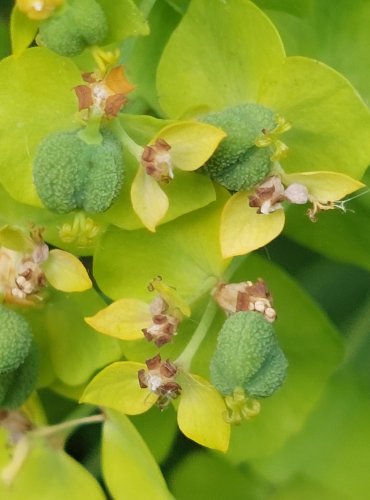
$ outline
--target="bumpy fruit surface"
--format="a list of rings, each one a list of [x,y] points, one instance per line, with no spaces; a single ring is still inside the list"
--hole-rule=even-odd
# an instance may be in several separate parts
[[[18,313],[3,306],[0,306],[0,373],[4,373],[15,370],[24,362],[29,352],[32,340],[32,334],[29,326],[26,320]]]
[[[22,405],[28,398],[32,392],[36,384],[38,374],[39,362],[39,354],[36,345],[32,342],[27,356],[24,361],[16,370],[0,374],[0,407],[4,409],[15,409]]]
[[[272,130],[275,126],[275,112],[261,105],[253,103],[247,103],[230,107],[218,112],[210,113],[202,117],[201,121],[221,128],[227,133],[227,137],[222,141],[212,156],[205,164],[205,170],[211,178],[232,191],[246,190],[257,185],[269,175],[272,164],[270,158],[272,154],[272,147],[255,147],[255,140],[263,134],[263,130]]]
[[[101,43],[106,37],[108,29],[106,18],[102,9],[96,0],[69,0],[62,8],[53,15],[41,23],[39,31],[40,42],[51,50],[61,55],[69,57],[77,55],[84,50],[87,46]]]
[[[211,361],[210,370],[212,382],[223,395],[232,395],[235,388],[240,387],[251,397],[267,397],[273,394],[282,384],[286,375],[287,361],[278,343],[273,327],[260,313],[252,311],[250,312],[238,312],[227,318],[219,334],[216,351]]]
[[[35,186],[40,199],[49,210],[61,213],[66,213],[81,208],[87,212],[94,213],[102,212],[108,209],[121,189],[124,173],[121,145],[116,137],[108,131],[104,131],[102,144],[98,145],[87,144],[77,136],[76,130],[72,132],[59,132],[51,134],[45,138],[39,146],[35,157],[33,174]]]

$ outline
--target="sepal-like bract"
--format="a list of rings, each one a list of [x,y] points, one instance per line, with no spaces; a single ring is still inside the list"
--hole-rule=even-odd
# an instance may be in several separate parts
[[[238,312],[227,318],[218,337],[218,341],[216,351],[211,361],[210,370],[212,382],[224,396],[232,394],[235,388],[240,387],[246,392],[249,397],[267,397],[273,394],[282,384],[286,375],[287,361],[279,345],[272,325],[259,312]]]

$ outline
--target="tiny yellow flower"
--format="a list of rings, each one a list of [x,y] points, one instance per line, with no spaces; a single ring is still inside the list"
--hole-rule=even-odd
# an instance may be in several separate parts
[[[93,73],[85,73],[81,76],[88,85],[80,85],[75,87],[75,92],[79,102],[79,110],[88,110],[93,115],[100,115],[109,118],[116,117],[120,110],[127,101],[126,95],[135,88],[126,78],[123,66],[120,65],[113,68],[104,75],[101,75],[100,71]]]
[[[175,400],[179,400],[177,407],[177,419],[180,430],[189,438],[204,446],[226,452],[228,447],[230,435],[230,424],[226,422],[227,409],[223,398],[213,386],[201,377],[184,372],[169,360],[163,361],[158,354],[144,364],[130,361],[117,362],[110,365],[97,374],[87,387],[82,395],[81,402],[91,403],[105,406],[119,411],[125,414],[132,415],[144,413],[156,404],[163,410],[167,406]]]
[[[18,303],[24,305],[31,305],[43,300],[44,290],[48,284],[59,290],[69,292],[86,290],[93,285],[82,263],[73,255],[58,249],[49,250],[48,246],[44,243],[41,229],[33,229],[30,234],[19,228],[6,225],[0,229],[0,295],[3,301],[10,303]]]
[[[138,170],[131,187],[131,199],[133,208],[142,222],[149,230],[154,232],[158,224],[165,216],[169,207],[169,199],[160,184],[167,183],[174,178],[176,169],[187,171],[193,171],[201,167],[213,153],[226,134],[219,128],[206,124],[189,121],[167,125],[145,146],[141,153],[139,160]]]
[[[317,215],[321,210],[343,209],[343,202],[338,201],[353,192],[363,187],[364,184],[342,173],[327,171],[306,172],[293,174],[286,174],[280,170],[277,175],[272,175],[251,191],[242,191],[235,194],[228,200],[222,213],[220,235],[222,252],[224,257],[246,254],[267,244],[280,234],[284,227],[285,217],[283,203],[302,204],[311,203],[307,213],[311,221],[316,221]]]
[[[177,334],[177,328],[179,324],[186,316],[190,316],[190,309],[174,288],[168,286],[159,276],[151,281],[148,287],[149,291],[157,291],[157,296],[149,303],[135,299],[127,298],[119,299],[100,311],[95,315],[91,317],[85,318],[86,322],[97,331],[123,340],[134,340],[146,337],[147,341],[152,341],[159,347],[171,341],[173,337]]]

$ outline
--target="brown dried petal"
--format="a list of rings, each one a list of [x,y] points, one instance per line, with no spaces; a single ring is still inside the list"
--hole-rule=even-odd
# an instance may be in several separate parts
[[[74,86],[74,90],[78,99],[79,105],[79,111],[90,108],[93,104],[93,98],[91,88],[85,85],[79,85],[75,87]]]
[[[104,111],[107,117],[116,117],[118,114],[120,110],[127,101],[128,100],[124,94],[114,94],[116,95],[109,96],[106,100],[105,104]]]
[[[177,371],[177,367],[168,359],[166,361],[161,364],[160,370],[160,374],[165,377],[168,378],[172,378],[176,375]]]
[[[148,387],[147,380],[147,375],[145,370],[144,369],[140,369],[138,372],[138,378],[139,384],[141,388],[146,388]]]
[[[160,354],[157,354],[157,355],[150,359],[145,361],[146,364],[149,370],[152,370],[159,369],[161,365],[161,358]]]

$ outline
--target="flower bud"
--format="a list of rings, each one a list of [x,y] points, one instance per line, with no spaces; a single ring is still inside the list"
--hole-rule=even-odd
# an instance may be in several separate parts
[[[1,305],[0,308],[0,374],[6,374],[17,369],[25,360],[29,353],[32,340],[32,334],[29,326],[26,320],[19,314]]]
[[[39,30],[39,34],[41,43],[58,54],[69,57],[77,55],[84,50],[87,46],[101,43],[107,35],[108,26],[104,12],[98,2],[94,0],[69,0],[65,7],[41,23]]]
[[[227,137],[222,141],[212,156],[205,164],[205,170],[212,179],[233,191],[245,190],[257,185],[270,173],[272,163],[270,158],[274,152],[272,146],[262,147],[256,147],[255,142],[263,133],[275,127],[275,115],[273,111],[261,105],[253,103],[248,103],[227,108],[222,111],[210,113],[202,117],[200,121],[220,127],[227,133]]]
[[[210,367],[211,381],[224,396],[233,394],[236,388],[242,388],[249,397],[267,397],[273,394],[282,384],[286,375],[287,361],[278,343],[272,324],[256,311],[249,312],[238,312],[228,317],[225,322],[218,337],[217,347],[212,359]]]
[[[87,144],[77,136],[76,132],[58,132],[48,135],[39,146],[34,162],[33,176],[38,195],[47,208],[58,213],[66,213],[81,208],[90,213],[99,213],[108,209],[119,192],[122,184],[124,172],[121,146],[117,138],[108,131],[102,131],[103,139],[102,144],[98,145]]]

